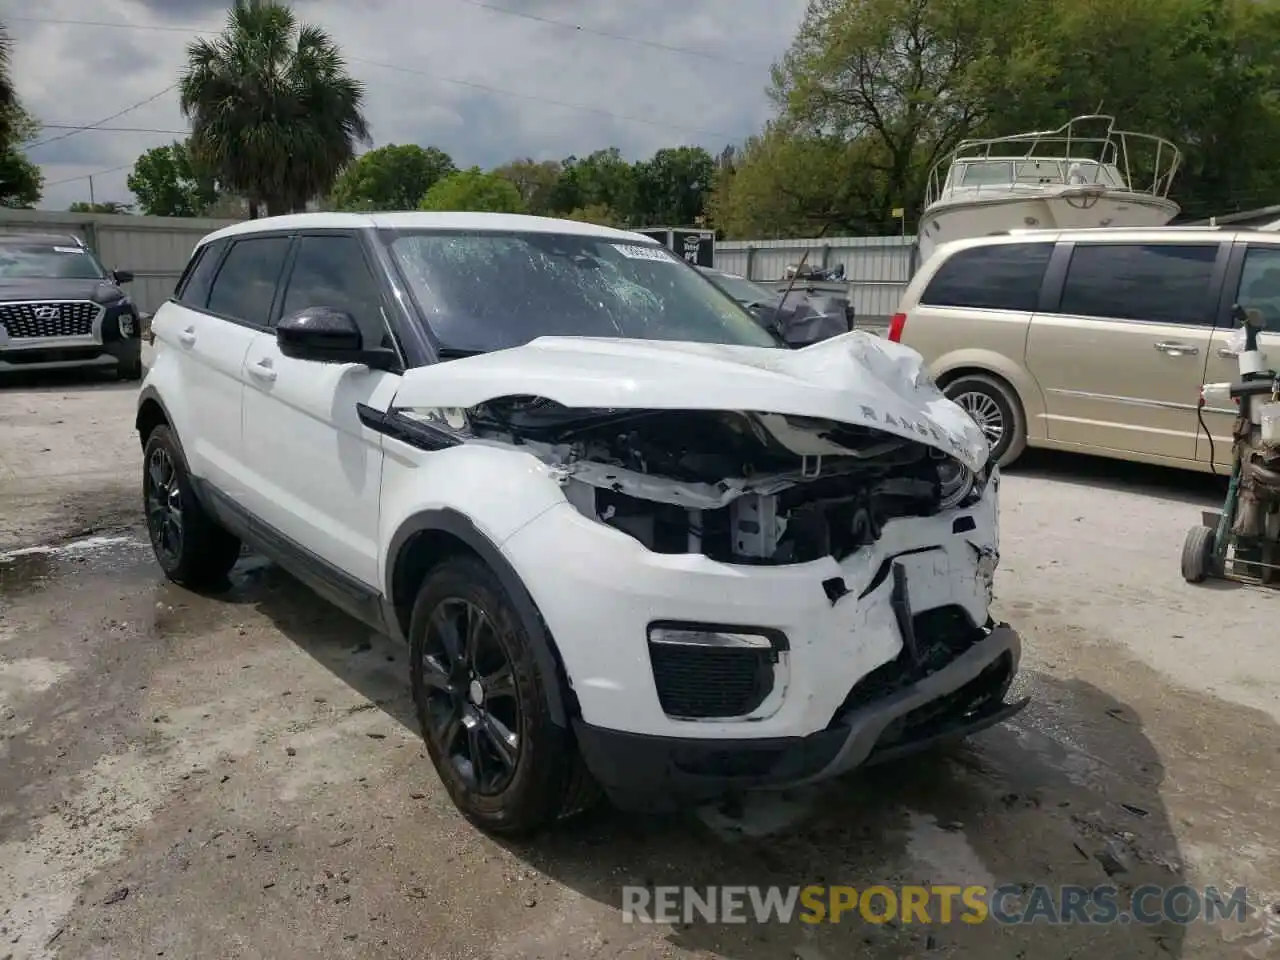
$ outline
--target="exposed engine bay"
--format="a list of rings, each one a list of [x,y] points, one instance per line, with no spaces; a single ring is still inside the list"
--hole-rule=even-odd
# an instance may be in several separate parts
[[[557,469],[568,500],[582,513],[628,534],[658,553],[700,553],[717,561],[750,564],[803,563],[829,556],[839,560],[876,541],[885,523],[899,517],[933,515],[977,499],[984,481],[957,460],[929,445],[865,426],[737,411],[584,410],[567,408],[543,399],[505,398],[467,411],[467,429],[474,441],[522,447]]]

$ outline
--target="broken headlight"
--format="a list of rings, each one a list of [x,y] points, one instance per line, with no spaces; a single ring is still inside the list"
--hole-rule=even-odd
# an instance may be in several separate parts
[[[946,457],[938,461],[938,473],[940,496],[939,506],[941,510],[949,510],[961,506],[970,500],[975,492],[981,489],[979,476],[974,474],[969,468],[954,458]]]

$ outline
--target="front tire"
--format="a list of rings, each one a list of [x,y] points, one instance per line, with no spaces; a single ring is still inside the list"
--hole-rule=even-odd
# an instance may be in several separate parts
[[[138,354],[118,361],[117,366],[117,377],[123,381],[137,381],[142,378],[144,370],[140,350]]]
[[[977,374],[963,376],[947,384],[943,393],[968,413],[983,432],[991,446],[991,457],[1001,468],[1012,464],[1024,451],[1027,444],[1026,415],[1019,400],[1009,387],[995,378]]]
[[[485,832],[507,836],[532,834],[589,805],[592,791],[571,732],[558,726],[551,717],[546,687],[558,678],[543,676],[534,654],[533,641],[497,575],[477,557],[462,554],[443,561],[429,573],[418,594],[410,620],[411,686],[420,728],[431,759],[454,804],[469,821]]]
[[[180,584],[194,588],[214,586],[223,582],[240,554],[241,542],[217,523],[195,498],[181,450],[170,428],[160,424],[148,436],[144,449],[143,490],[148,532],[157,561],[168,578]]]

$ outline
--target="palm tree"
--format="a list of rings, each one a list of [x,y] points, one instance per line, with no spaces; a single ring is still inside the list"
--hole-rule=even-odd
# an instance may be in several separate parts
[[[181,109],[192,125],[191,149],[226,188],[247,198],[251,218],[258,216],[264,203],[270,215],[303,210],[310,199],[328,193],[339,171],[354,158],[356,145],[370,143],[369,128],[361,110],[364,99],[363,85],[349,75],[337,44],[320,28],[299,23],[289,7],[274,0],[235,0],[222,35],[213,40],[197,39],[187,47],[187,67],[179,82]]]

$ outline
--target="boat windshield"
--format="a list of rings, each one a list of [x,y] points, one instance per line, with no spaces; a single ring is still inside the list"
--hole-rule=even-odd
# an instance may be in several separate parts
[[[959,182],[959,186],[980,186],[1000,184],[1010,184],[1013,180],[1013,165],[1011,161],[983,161],[964,163]]]

